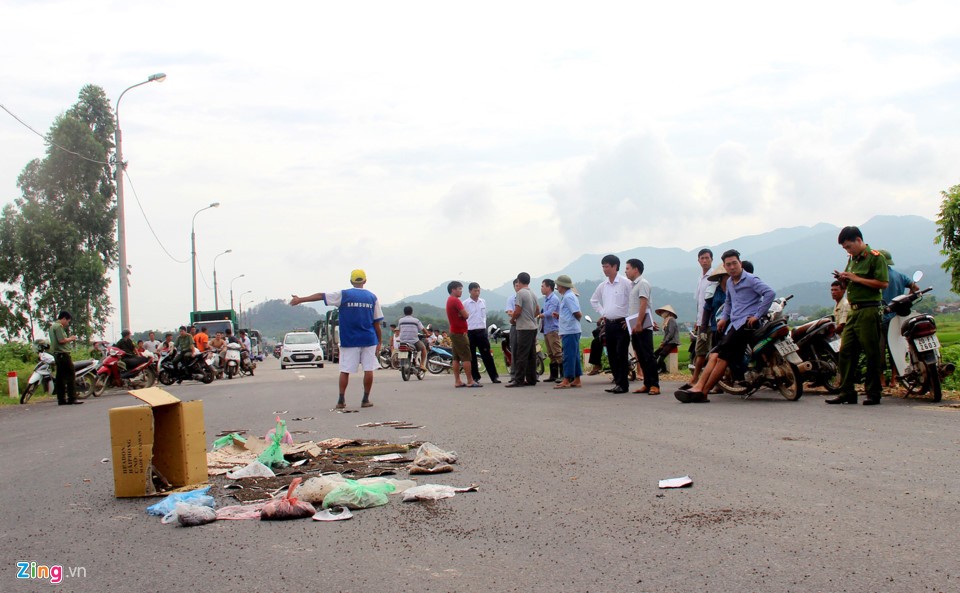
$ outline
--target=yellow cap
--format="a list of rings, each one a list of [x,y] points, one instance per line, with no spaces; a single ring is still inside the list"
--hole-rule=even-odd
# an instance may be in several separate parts
[[[367,279],[365,272],[361,269],[356,269],[351,272],[350,279],[351,283],[365,283]]]

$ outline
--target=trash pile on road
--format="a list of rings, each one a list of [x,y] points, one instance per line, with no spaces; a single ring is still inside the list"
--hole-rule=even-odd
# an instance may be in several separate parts
[[[458,493],[477,491],[476,484],[463,488],[438,484],[419,484],[414,480],[389,477],[406,470],[410,475],[453,472],[458,459],[457,452],[444,450],[430,442],[392,443],[383,440],[331,438],[319,441],[295,442],[283,419],[277,416],[272,427],[262,438],[245,435],[246,430],[230,430],[219,434],[207,456],[207,471],[213,485],[171,494],[146,510],[149,514],[162,517],[161,523],[194,526],[221,520],[286,520],[310,518],[322,522],[346,520],[353,517],[353,511],[386,505],[394,498],[404,501],[433,501],[451,497]],[[241,504],[217,507],[216,500],[209,492],[214,487]],[[420,427],[403,421],[360,424],[362,428],[378,426],[400,428]]]

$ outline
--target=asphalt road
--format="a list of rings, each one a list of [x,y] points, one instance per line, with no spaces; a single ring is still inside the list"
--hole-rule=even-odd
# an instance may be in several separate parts
[[[111,392],[80,407],[59,407],[49,402],[0,409],[0,540],[6,567],[0,577],[1,591],[162,591],[166,592],[345,591],[701,592],[788,591],[907,592],[960,590],[960,529],[960,410],[889,398],[879,407],[825,406],[820,395],[789,402],[768,391],[747,400],[715,395],[711,404],[681,405],[667,392],[662,396],[608,395],[603,377],[586,377],[584,389],[559,391],[538,387],[511,390],[488,384],[482,389],[454,389],[448,375],[404,383],[396,371],[377,371],[372,408],[342,415],[331,411],[336,395],[336,368],[281,371],[271,359],[251,378],[170,387],[183,400],[203,399],[208,445],[221,429],[269,430],[276,411],[289,418],[311,416],[316,419],[289,423],[289,429],[316,431],[297,438],[368,437],[397,441],[412,431],[355,427],[362,422],[400,420],[426,425],[414,437],[460,453],[457,472],[419,481],[480,487],[480,491],[433,503],[400,503],[355,512],[355,519],[338,523],[223,521],[193,529],[162,525],[143,511],[154,499],[114,499],[110,455],[107,409],[137,403],[122,392]],[[86,577],[66,578],[62,584],[17,579],[17,561],[85,568]],[[690,489],[658,490],[657,480],[688,475],[695,481]],[[360,384],[348,390],[348,405],[358,407]]]

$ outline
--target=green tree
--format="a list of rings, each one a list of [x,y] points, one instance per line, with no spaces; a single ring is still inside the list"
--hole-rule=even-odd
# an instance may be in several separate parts
[[[946,191],[940,191],[943,198],[937,223],[939,232],[934,241],[941,245],[941,253],[947,258],[940,266],[951,275],[951,289],[955,292],[960,292],[960,185],[954,185]]]
[[[45,325],[55,319],[58,309],[68,309],[73,314],[75,332],[85,338],[104,329],[110,311],[108,271],[115,267],[117,258],[115,188],[108,159],[113,148],[114,116],[106,95],[100,87],[88,85],[81,89],[77,103],[55,120],[48,134],[49,147],[44,159],[35,159],[27,164],[18,179],[21,196],[0,213],[0,281],[10,286],[0,309],[0,323],[8,337],[32,335],[34,324]]]

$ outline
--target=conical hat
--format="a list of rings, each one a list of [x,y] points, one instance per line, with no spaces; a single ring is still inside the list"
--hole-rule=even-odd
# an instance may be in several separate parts
[[[674,318],[678,318],[678,315],[670,305],[666,305],[662,307],[655,310],[655,314],[662,316],[666,313],[671,314]]]

